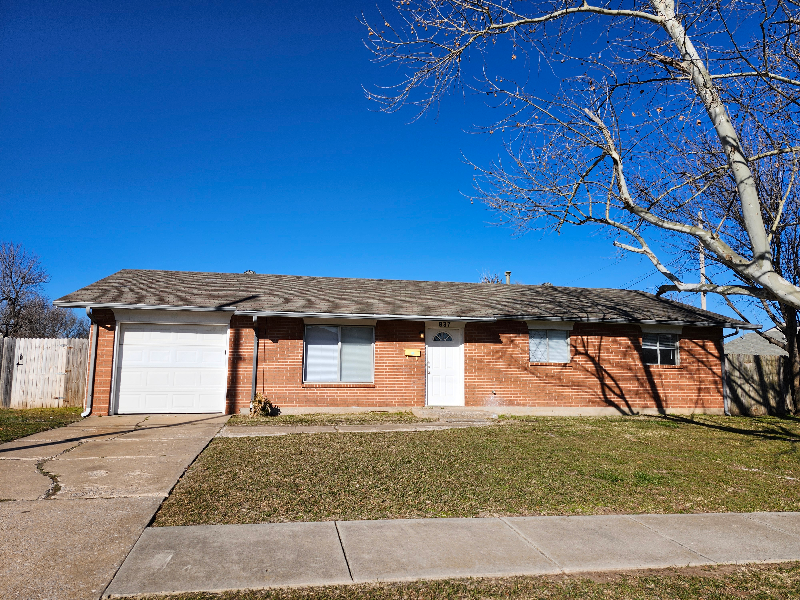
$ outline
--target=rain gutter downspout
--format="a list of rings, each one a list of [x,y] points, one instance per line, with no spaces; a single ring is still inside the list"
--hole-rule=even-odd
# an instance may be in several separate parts
[[[251,409],[255,398],[257,383],[257,374],[258,352],[259,343],[258,330],[258,316],[254,314],[253,319],[254,342],[253,349],[252,371],[251,380]]]
[[[91,335],[92,339],[89,363],[89,372],[87,384],[86,403],[86,408],[80,415],[83,419],[91,414],[93,407],[93,397],[96,359],[97,351],[99,326],[92,318],[91,308],[87,306],[86,311],[87,317],[91,320],[92,326]]]

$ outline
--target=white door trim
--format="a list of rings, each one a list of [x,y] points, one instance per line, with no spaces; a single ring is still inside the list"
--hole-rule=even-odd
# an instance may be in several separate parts
[[[230,342],[230,321],[233,315],[232,311],[197,311],[175,310],[112,308],[115,318],[115,333],[112,360],[112,372],[109,409],[109,414],[114,415],[118,414],[119,405],[118,390],[119,367],[118,362],[119,348],[121,336],[121,325],[128,323],[163,325],[176,325],[180,324],[195,325],[228,325],[226,341],[226,361],[228,373],[230,369],[229,358]],[[222,412],[226,413],[227,395],[223,403]]]
[[[115,324],[114,343],[112,358],[112,373],[109,408],[109,415],[114,415],[118,414],[118,399],[117,395],[118,391],[118,381],[119,377],[118,370],[118,360],[121,330],[121,323],[118,319]]]
[[[456,334],[459,342],[457,356],[459,373],[456,394],[456,403],[447,406],[465,406],[465,382],[464,351],[465,331],[463,323],[447,322],[448,327],[440,327],[438,322],[426,322],[425,333],[425,369],[426,373],[425,382],[426,397],[425,402],[426,406],[444,406],[431,403],[430,364],[430,352],[431,346],[429,342],[430,337],[439,331],[447,331],[452,334]]]

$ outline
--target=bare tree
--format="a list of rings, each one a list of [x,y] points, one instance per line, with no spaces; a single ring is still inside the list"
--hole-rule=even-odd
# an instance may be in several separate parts
[[[500,274],[488,270],[484,270],[481,274],[479,279],[479,283],[502,284],[502,279]]]
[[[59,307],[54,307],[49,299],[43,296],[37,296],[25,303],[15,326],[13,337],[22,338],[89,338],[89,326],[88,319],[77,317],[72,310]]]
[[[37,256],[27,253],[20,244],[0,242],[0,337],[8,337],[14,335],[24,308],[27,303],[36,299],[41,291],[41,286],[49,281],[49,277]]]
[[[42,294],[42,285],[49,281],[49,276],[37,256],[29,253],[19,244],[0,242],[0,338],[11,337],[88,337],[88,324],[86,319],[80,319],[70,310],[53,307],[49,299]]]
[[[686,0],[542,0],[398,0],[396,16],[368,26],[369,44],[379,62],[399,63],[407,72],[400,85],[367,94],[389,112],[411,103],[421,114],[435,107],[445,95],[458,89],[485,97],[500,117],[477,130],[501,135],[508,156],[488,166],[476,166],[476,195],[519,231],[589,225],[607,230],[620,250],[644,256],[669,281],[659,292],[694,292],[720,294],[742,315],[743,303],[755,301],[786,331],[795,399],[800,400],[800,354],[797,347],[797,311],[800,307],[796,254],[800,91],[799,0]],[[711,264],[707,281],[689,281],[686,262],[701,249]],[[544,93],[536,69],[554,79],[571,74]]]

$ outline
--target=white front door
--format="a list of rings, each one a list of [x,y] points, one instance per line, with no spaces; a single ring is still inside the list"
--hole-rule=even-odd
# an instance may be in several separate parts
[[[452,328],[426,328],[427,393],[427,406],[464,406],[463,334],[463,330]]]
[[[227,325],[188,325],[126,323],[121,325],[117,362],[117,413],[191,413],[224,412],[227,383]]]

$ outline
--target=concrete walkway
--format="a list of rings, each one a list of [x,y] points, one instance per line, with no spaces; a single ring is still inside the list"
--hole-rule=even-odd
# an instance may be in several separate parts
[[[0,594],[5,599],[78,599],[99,598],[132,547],[180,476],[225,423],[227,417],[204,415],[136,415],[132,416],[91,417],[69,426],[40,433],[0,445],[0,551]]]
[[[435,519],[167,527],[146,529],[107,590],[105,596],[353,583],[463,577],[485,577],[526,575],[800,560],[800,513],[713,514]]]
[[[370,424],[306,425],[246,425],[226,426],[219,432],[218,437],[263,437],[296,434],[372,432],[407,432],[430,431],[486,426],[498,423],[497,419],[498,415],[486,410],[479,410],[459,408],[426,408],[413,408],[413,415],[430,420],[413,422],[377,422]],[[337,413],[345,412],[340,409]]]

